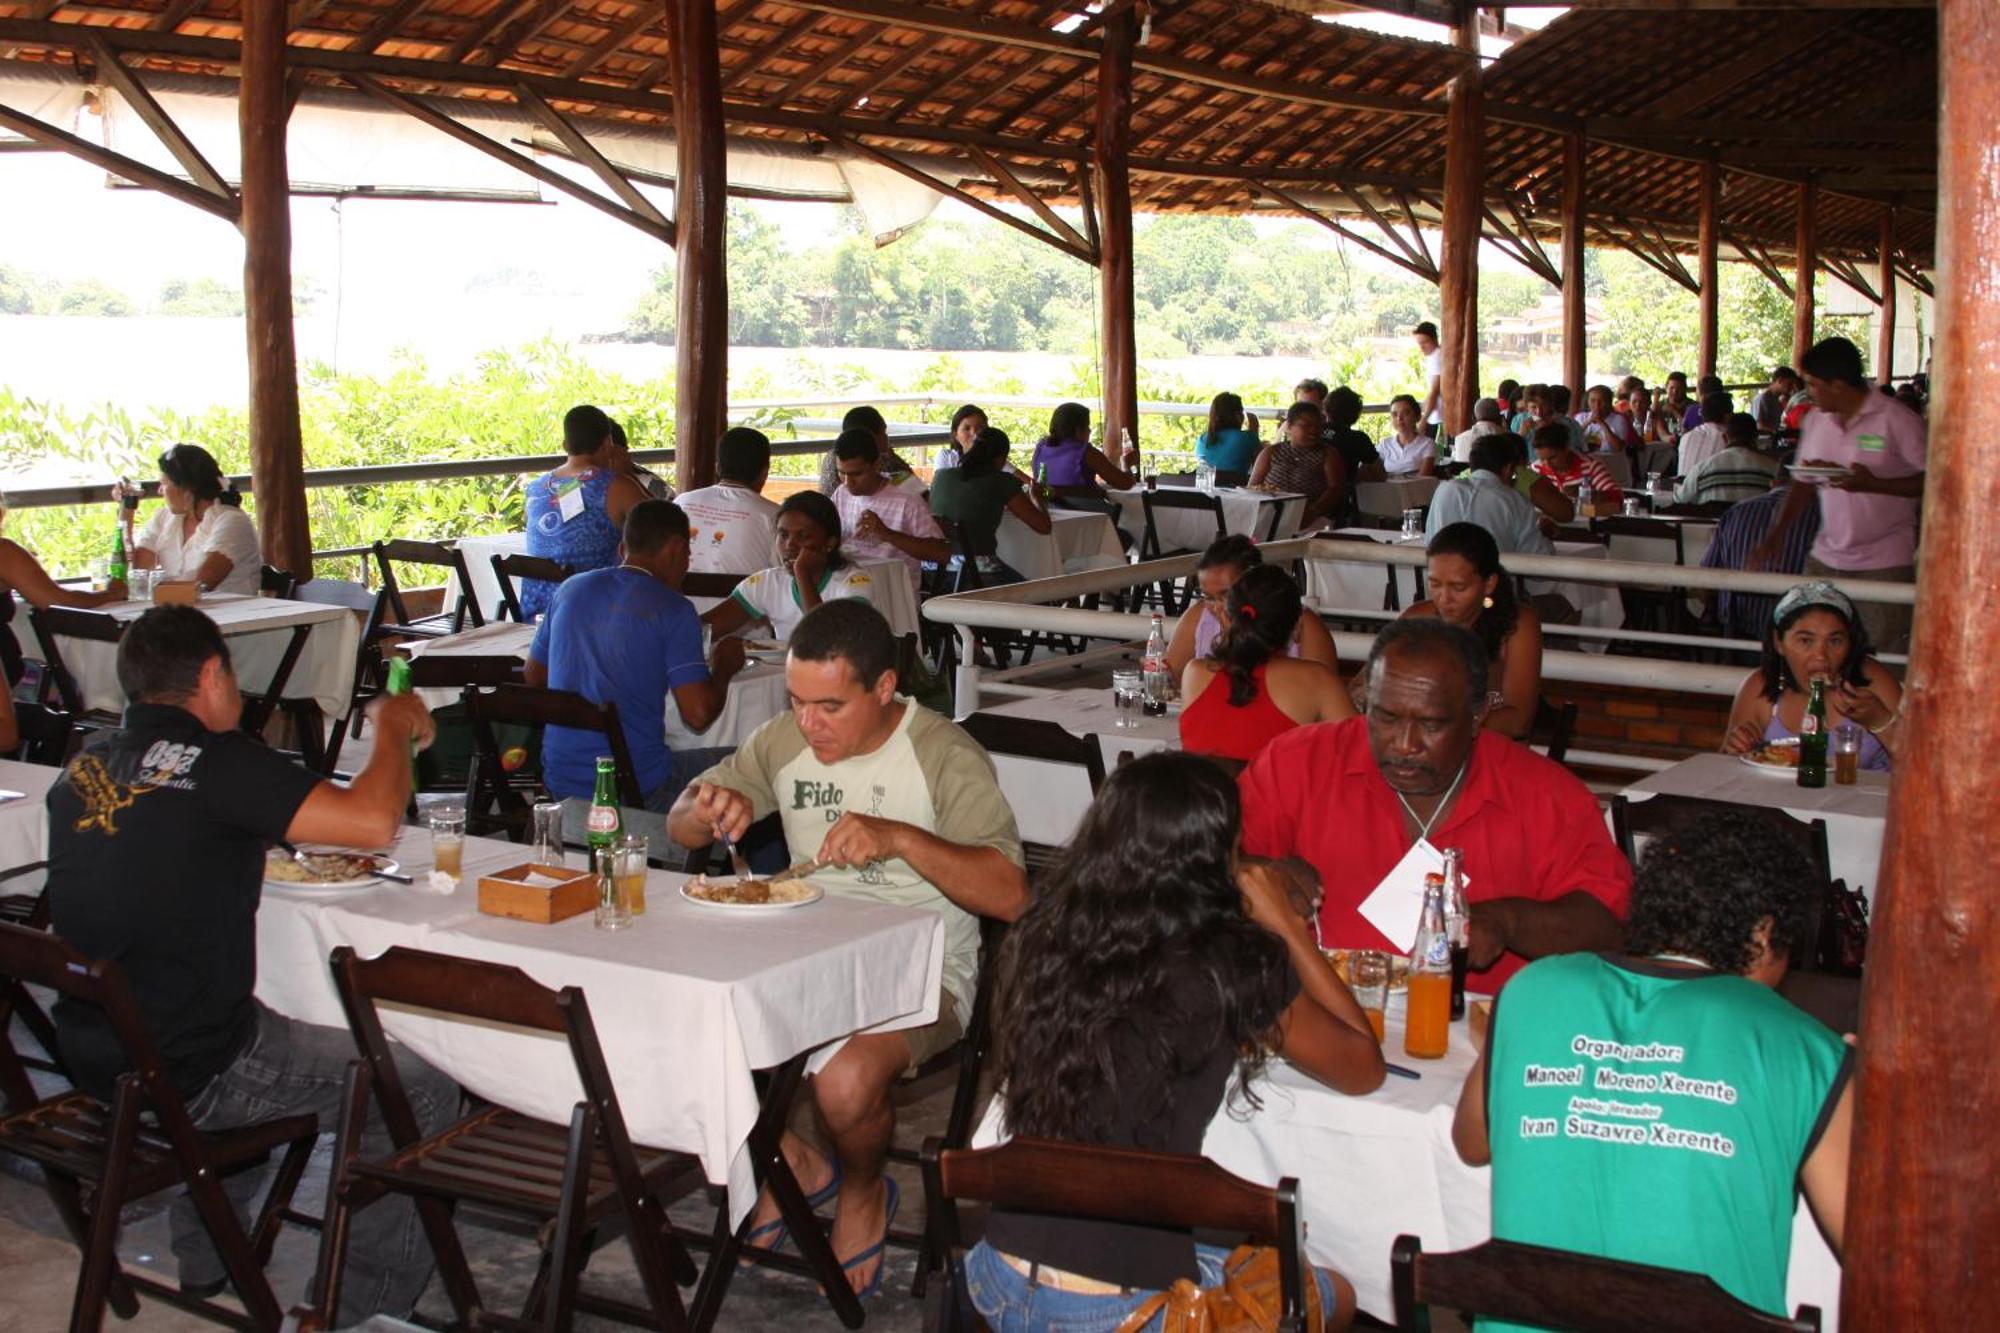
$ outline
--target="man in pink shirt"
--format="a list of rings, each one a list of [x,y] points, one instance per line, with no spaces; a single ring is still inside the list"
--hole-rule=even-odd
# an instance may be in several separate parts
[[[1860,350],[1847,339],[1835,337],[1818,342],[1800,363],[1816,409],[1804,418],[1798,455],[1801,463],[1849,467],[1850,475],[1817,487],[1794,486],[1768,535],[1751,554],[1749,568],[1765,568],[1806,506],[1817,501],[1822,523],[1807,563],[1807,573],[1838,578],[1914,583],[1917,528],[1927,454],[1925,420],[1895,399],[1881,393],[1863,376]],[[1874,650],[1898,652],[1907,650],[1912,611],[1909,605],[1859,601],[1859,613]]]
[[[879,446],[874,434],[864,429],[843,430],[834,449],[840,483],[831,496],[843,522],[842,551],[858,561],[901,559],[909,565],[913,587],[920,583],[922,561],[944,562],[950,559],[950,548],[921,493],[890,482],[881,471]]]

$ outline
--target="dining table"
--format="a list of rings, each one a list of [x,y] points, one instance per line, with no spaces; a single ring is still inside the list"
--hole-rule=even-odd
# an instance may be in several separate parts
[[[1304,495],[1294,492],[1253,490],[1247,487],[1214,487],[1210,493],[1220,504],[1223,533],[1245,535],[1260,543],[1291,537],[1301,528],[1307,501]],[[1199,509],[1156,507],[1153,518],[1161,551],[1189,550],[1202,551],[1218,539],[1215,516]],[[1104,494],[1120,508],[1118,526],[1137,541],[1145,530],[1146,522],[1142,487],[1122,491],[1108,490]],[[1199,495],[1204,494],[1191,484],[1158,483],[1156,493]]]
[[[1026,579],[1040,579],[1120,565],[1126,558],[1116,529],[1106,514],[1052,507],[1048,512],[1052,530],[1040,534],[1010,512],[1004,514],[996,536],[996,557]]]
[[[1831,875],[1864,894],[1872,908],[1885,836],[1890,789],[1890,773],[1862,770],[1853,785],[1832,782],[1821,788],[1799,787],[1794,769],[1759,765],[1733,755],[1710,753],[1691,756],[1625,787],[1626,800],[1637,803],[1665,794],[1780,810],[1801,821],[1825,820]]]
[[[1167,715],[1152,717],[1137,713],[1128,714],[1122,728],[1110,688],[1058,690],[980,708],[979,713],[997,717],[1053,722],[1074,736],[1094,738],[1102,748],[1104,769],[1108,773],[1125,761],[1165,749],[1180,749],[1179,703],[1169,704]],[[1015,815],[1020,835],[1027,842],[1051,846],[1066,845],[1093,798],[1085,771],[1079,766],[1007,754],[991,755],[1001,789]]]
[[[343,718],[350,710],[360,629],[356,615],[346,607],[253,595],[207,592],[194,605],[216,624],[229,648],[236,675],[244,691],[262,694],[284,656],[296,626],[308,626],[308,632],[281,696],[288,701],[311,701],[325,718]],[[77,685],[86,709],[120,713],[127,700],[117,678],[115,643],[64,637],[59,644],[60,658]],[[46,662],[46,653],[27,614],[15,614],[13,625],[25,658]],[[129,599],[95,608],[127,624],[152,608],[151,600]]]
[[[1435,476],[1407,475],[1376,481],[1357,481],[1355,488],[1355,500],[1357,511],[1363,514],[1380,517],[1399,517],[1410,509],[1428,506],[1441,480]]]
[[[63,772],[60,768],[11,760],[0,759],[0,873],[37,863],[46,859],[48,842],[45,800],[48,792]]]
[[[833,893],[791,909],[746,909],[694,903],[679,892],[687,877],[656,868],[647,874],[644,911],[622,930],[598,930],[590,912],[548,925],[481,913],[478,878],[528,861],[528,848],[499,840],[466,838],[459,883],[442,894],[427,887],[433,867],[429,831],[408,826],[388,851],[415,884],[380,882],[348,890],[265,884],[257,919],[258,1000],[304,1023],[346,1026],[326,958],[340,944],[368,958],[397,946],[517,967],[542,985],[583,989],[631,1137],[643,1146],[692,1154],[709,1184],[726,1187],[729,1225],[740,1229],[777,1154],[776,1144],[802,1077],[825,1064],[850,1034],[917,1027],[935,1021],[945,948],[943,918],[934,912]],[[566,1124],[582,1092],[567,1042],[560,1036],[399,1008],[382,1010],[388,1034],[478,1096],[544,1121]],[[736,1263],[711,1260],[690,1303],[696,1329],[711,1327]],[[827,1285],[837,1309],[852,1293],[836,1271]],[[771,1070],[762,1096],[755,1075]]]

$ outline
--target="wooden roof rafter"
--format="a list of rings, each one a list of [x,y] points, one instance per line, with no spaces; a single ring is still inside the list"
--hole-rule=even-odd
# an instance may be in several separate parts
[[[1318,224],[1342,238],[1428,281],[1436,282],[1439,276],[1435,265],[1428,262],[1428,257],[1412,248],[1396,229],[1380,219],[1371,207],[1370,212],[1377,218],[1380,229],[1398,247],[1393,250],[1358,233],[1325,212],[1312,206],[1293,194],[1265,182],[1249,179],[1242,184],[1254,194],[1265,196],[1303,217]]]
[[[831,135],[833,142],[972,208],[988,217],[1045,243],[1092,267],[1098,264],[1098,252],[1044,204],[1036,204],[1035,211],[1051,223],[1050,231],[1039,228],[956,185],[902,160],[889,151],[872,146],[851,135]],[[1034,197],[1029,190],[1010,174],[1008,178],[1023,196]]]

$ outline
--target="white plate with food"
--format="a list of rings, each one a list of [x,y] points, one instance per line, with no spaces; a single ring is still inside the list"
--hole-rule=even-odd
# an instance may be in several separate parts
[[[1787,469],[1800,480],[1816,484],[1843,479],[1852,475],[1852,469],[1844,465],[1814,464],[1789,464]]]
[[[1796,776],[1800,753],[1800,740],[1794,736],[1766,741],[1747,753],[1739,756],[1739,761],[1762,772]]]
[[[329,848],[302,848],[294,855],[281,848],[274,848],[267,854],[264,882],[269,887],[310,892],[340,891],[370,886],[378,883],[383,874],[397,874],[400,870],[400,864],[388,855]]]
[[[791,910],[818,901],[823,895],[822,889],[810,880],[799,878],[776,880],[754,878],[747,880],[728,879],[712,880],[698,874],[680,887],[681,896],[695,906],[730,913],[766,913]]]

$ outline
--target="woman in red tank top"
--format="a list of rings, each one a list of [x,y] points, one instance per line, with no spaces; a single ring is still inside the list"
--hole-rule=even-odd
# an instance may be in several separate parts
[[[1247,764],[1271,738],[1298,725],[1351,718],[1355,710],[1336,674],[1317,662],[1289,657],[1286,651],[1303,609],[1299,590],[1288,571],[1274,566],[1256,566],[1245,572],[1230,590],[1223,611],[1225,626],[1209,657],[1190,661],[1183,674],[1180,731],[1184,750]]]

